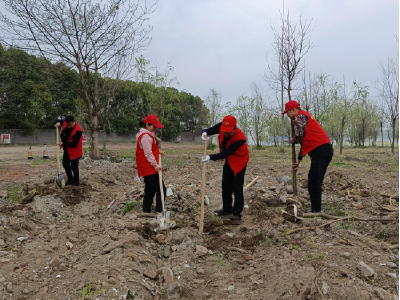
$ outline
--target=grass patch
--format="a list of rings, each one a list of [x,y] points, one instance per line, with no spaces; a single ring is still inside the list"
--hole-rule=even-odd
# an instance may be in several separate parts
[[[7,198],[6,198],[5,202],[9,203],[14,202],[18,202],[20,198],[20,193],[22,189],[21,187],[16,186],[9,184],[7,184],[6,187],[7,194]]]
[[[209,215],[208,214],[207,219],[212,222],[217,222],[219,224],[223,224],[223,219],[221,218],[217,218],[211,215]]]
[[[39,159],[37,160],[33,160],[32,164],[30,165],[33,166],[34,166],[42,164],[51,161],[48,159]]]
[[[262,145],[258,146],[254,146],[253,149],[256,150],[264,150],[268,148],[265,146],[260,146]]]
[[[343,162],[334,162],[330,164],[333,166],[341,167],[347,169],[355,167],[351,164]]]
[[[82,298],[93,296],[92,287],[92,281],[90,280],[88,285],[87,286],[83,286],[81,290],[80,289],[79,293]]]
[[[217,266],[220,267],[224,266],[224,263],[221,252],[219,255],[218,253]]]
[[[323,201],[322,206],[323,210],[334,210],[335,208],[333,204],[327,201]]]
[[[264,250],[265,249],[269,247],[271,242],[269,238],[267,237],[269,236],[266,236],[265,241],[263,245]]]
[[[139,203],[135,201],[130,201],[132,202],[128,202],[125,206],[123,210],[123,214],[125,214],[132,210],[135,206],[139,204]]]

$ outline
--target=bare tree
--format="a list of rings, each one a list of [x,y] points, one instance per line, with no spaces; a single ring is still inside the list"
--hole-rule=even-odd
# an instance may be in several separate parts
[[[286,13],[284,6],[283,10],[280,14],[280,29],[272,28],[274,39],[273,47],[276,58],[279,63],[278,72],[270,68],[269,76],[275,79],[275,83],[280,83],[281,87],[282,100],[281,105],[283,110],[283,90],[287,91],[288,100],[292,100],[292,91],[295,87],[295,81],[305,68],[304,57],[313,46],[311,42],[310,35],[312,30],[311,25],[312,21],[302,20],[301,15],[298,23],[293,23],[290,18],[289,9]],[[293,170],[293,187],[295,195],[297,194],[296,172]],[[293,144],[292,149],[292,161],[296,162],[295,146]],[[292,135],[294,135],[294,129],[292,125]]]
[[[399,115],[399,66],[398,55],[394,58],[392,57],[388,58],[385,62],[381,62],[379,68],[381,77],[376,81],[375,88],[377,89],[380,98],[383,105],[383,112],[389,121],[389,123],[391,130],[391,139],[390,137],[392,155],[394,152],[394,146],[396,134],[396,126],[398,121]],[[382,132],[383,135],[383,129]]]
[[[91,156],[97,160],[100,156],[98,146],[99,120],[99,103],[102,86],[101,76],[113,78],[117,72],[121,74],[121,67],[127,71],[132,65],[134,55],[149,44],[151,40],[148,35],[152,28],[144,26],[146,22],[155,9],[155,4],[148,7],[146,1],[134,0],[110,0],[106,1],[74,0],[61,1],[57,0],[4,0],[5,6],[9,14],[1,12],[0,17],[1,29],[8,34],[2,38],[3,42],[43,56],[50,62],[61,61],[77,71],[79,75],[80,92],[86,104],[88,112],[88,123],[92,133],[91,146]]]
[[[213,126],[219,122],[220,122],[221,116],[221,99],[222,101],[221,93],[215,89],[214,88],[210,88],[209,93],[206,99],[205,100],[206,107],[207,107],[209,111],[208,124],[209,127]],[[209,144],[212,144],[212,137],[210,137]]]

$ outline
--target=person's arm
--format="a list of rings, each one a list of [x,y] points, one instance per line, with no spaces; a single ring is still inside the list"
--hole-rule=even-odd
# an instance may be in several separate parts
[[[211,127],[207,129],[203,129],[201,133],[206,132],[207,134],[207,136],[216,135],[214,134],[219,134],[221,125],[222,125],[222,122],[221,122],[217,124],[212,127]]]
[[[210,160],[217,160],[224,159],[235,152],[238,149],[247,141],[245,140],[239,140],[229,145],[229,147],[225,150],[217,154],[211,154],[210,156]]]
[[[147,160],[150,164],[150,165],[154,167],[154,169],[158,171],[159,167],[159,166],[154,155],[152,151],[153,138],[148,135],[149,134],[144,134],[141,139],[140,144],[140,145],[144,152],[144,154]]]
[[[298,159],[300,162],[303,158],[304,157],[302,153],[302,150],[301,147],[298,155]]]
[[[78,145],[79,141],[82,136],[82,131],[76,131],[76,133],[73,137],[73,138],[72,142],[64,142],[63,145],[65,146],[72,147],[76,147]]]
[[[302,143],[302,140],[308,123],[308,119],[305,115],[301,114],[300,114],[296,116],[297,117],[293,120],[294,130],[294,135],[291,140],[291,143],[294,144]]]

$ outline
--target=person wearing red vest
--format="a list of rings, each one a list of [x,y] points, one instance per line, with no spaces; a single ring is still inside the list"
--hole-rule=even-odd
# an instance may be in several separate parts
[[[235,117],[229,115],[223,118],[222,122],[202,131],[202,139],[206,140],[208,135],[218,134],[220,153],[216,154],[208,155],[204,158],[202,156],[202,162],[208,162],[211,160],[221,160],[225,159],[225,163],[223,168],[222,183],[222,199],[223,205],[222,209],[214,211],[217,215],[225,215],[232,214],[230,217],[231,220],[240,220],[244,205],[243,189],[244,179],[247,164],[249,160],[249,151],[246,143],[247,139],[241,130],[237,126],[237,121]],[[235,202],[232,206],[233,202],[232,193],[235,197]]]
[[[60,134],[61,141],[59,146],[63,148],[64,151],[63,156],[63,165],[68,179],[65,184],[68,185],[79,186],[79,159],[83,156],[82,141],[82,129],[79,125],[75,120],[73,116],[66,116],[65,120],[58,120],[55,125],[57,127],[62,127]]]
[[[156,195],[156,212],[162,212],[161,194],[159,180],[159,172],[161,172],[161,168],[159,165],[159,154],[163,155],[165,153],[159,149],[158,141],[155,135],[157,128],[163,128],[156,115],[148,115],[144,120],[140,122],[140,125],[144,126],[136,135],[137,142],[136,151],[136,159],[138,174],[140,177],[144,177],[145,187],[143,205],[143,212],[150,213],[154,195]],[[166,189],[163,181],[164,196],[166,194]]]
[[[333,157],[333,147],[327,134],[320,125],[307,111],[301,110],[300,105],[295,101],[291,100],[285,104],[285,110],[282,114],[286,114],[293,122],[295,132],[294,136],[290,139],[291,144],[301,143],[301,147],[297,162],[292,164],[293,171],[297,171],[299,165],[303,157],[307,154],[311,157],[311,166],[308,175],[308,187],[311,203],[311,212],[316,213],[321,211],[322,185],[327,168]]]

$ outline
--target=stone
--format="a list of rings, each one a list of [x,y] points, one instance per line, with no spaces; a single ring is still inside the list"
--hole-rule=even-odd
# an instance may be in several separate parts
[[[6,291],[11,293],[13,291],[12,287],[13,287],[11,282],[10,282],[8,283],[7,283],[6,287]]]
[[[1,273],[0,276],[0,283],[4,282],[6,279]]]
[[[0,198],[6,198],[8,195],[6,190],[0,190]]]
[[[156,271],[147,269],[143,272],[143,275],[149,278],[154,280],[157,279],[158,274],[157,273]]]
[[[325,295],[329,292],[330,288],[326,282],[324,282],[326,281],[322,282],[322,287],[321,289],[323,294]]]
[[[235,287],[233,286],[228,286],[228,293],[232,294],[233,292],[234,294]]]
[[[393,269],[397,268],[397,264],[396,264],[392,262],[388,262],[387,261],[386,266]]]
[[[283,195],[280,195],[279,199],[284,205],[287,201],[287,195],[286,194],[282,194]]]
[[[350,258],[351,254],[349,252],[345,252],[341,255],[344,256],[346,258]]]
[[[180,193],[179,191],[179,195],[182,199],[183,198],[187,197],[187,194],[186,189],[181,189]]]
[[[386,273],[386,275],[392,278],[396,279],[397,278],[397,274],[395,273]]]
[[[372,252],[372,255],[375,257],[377,257],[381,255],[380,253],[376,252]]]
[[[59,257],[57,256],[55,257],[54,257],[50,263],[50,266],[53,268],[59,268],[60,264],[61,266],[61,261]]]
[[[80,272],[83,272],[87,270],[87,268],[82,264],[77,264],[76,266],[75,264],[75,269]]]
[[[173,297],[173,299],[180,299],[181,289],[181,287],[178,281],[173,281],[169,283],[168,286],[167,290],[168,294],[169,297]]]
[[[340,197],[341,202],[342,201],[345,201],[347,199],[344,197]]]
[[[275,191],[277,188],[276,186],[271,186],[270,185],[269,190]]]
[[[196,245],[196,254],[199,256],[203,256],[208,254],[208,252],[207,248],[201,245]]]
[[[166,196],[168,197],[173,195],[172,189],[171,188],[167,188],[166,192]]]
[[[360,261],[357,266],[357,270],[358,269],[362,272],[363,276],[367,277],[371,277],[371,276],[375,275],[375,274],[374,270],[362,261]]]
[[[163,234],[157,234],[155,238],[155,242],[159,244],[165,244],[165,235]]]
[[[205,273],[204,269],[200,268],[197,269],[197,274],[202,275],[206,274]]]
[[[282,176],[282,177],[277,180],[279,181],[277,182],[282,183],[283,181],[284,185],[292,184],[292,180],[289,176],[285,175]]]
[[[291,185],[287,185],[286,188],[286,193],[289,194],[293,194],[293,186]]]
[[[316,228],[315,232],[316,232],[317,235],[322,235],[323,233],[323,232],[320,228]]]
[[[163,251],[163,254],[164,258],[169,258],[171,252],[171,248],[170,246],[166,246]]]
[[[362,290],[361,293],[362,298],[365,299],[370,299],[370,296],[368,291],[364,290]]]
[[[168,283],[172,282],[174,278],[174,276],[173,271],[169,268],[163,268],[162,271],[162,275],[164,279],[165,282]]]
[[[194,279],[193,282],[197,284],[204,284],[205,280],[199,279]]]
[[[384,295],[383,295],[379,289],[375,289],[374,292],[377,297],[381,300],[385,300],[386,299]]]

